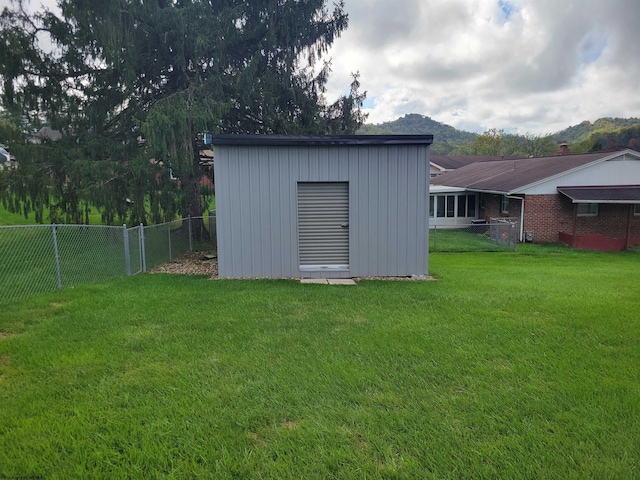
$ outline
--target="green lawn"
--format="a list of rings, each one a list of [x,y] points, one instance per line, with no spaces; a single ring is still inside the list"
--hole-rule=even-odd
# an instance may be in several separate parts
[[[64,288],[75,287],[83,284],[109,280],[114,277],[127,275],[127,266],[125,244],[125,233],[122,227],[62,225],[56,227],[55,242],[52,225],[26,225],[14,228],[0,228],[0,306],[10,302],[37,294],[54,291],[60,285]],[[190,249],[187,224],[179,220],[168,224],[145,227],[145,251],[146,267],[150,269],[177,257]],[[142,271],[140,242],[138,228],[128,230],[129,271],[134,274]],[[192,245],[195,250],[210,249],[214,243],[206,235],[204,240],[192,235]],[[215,220],[205,219],[205,229],[214,226]],[[56,262],[56,243],[59,249]]]
[[[90,478],[407,478],[638,478],[640,471],[640,327],[640,251],[605,254],[526,245],[514,253],[431,254],[431,282],[365,281],[354,287],[299,284],[293,281],[213,281],[200,277],[144,275],[65,290],[3,307],[0,319],[0,477],[40,475],[47,479]]]
[[[31,225],[35,224],[35,218],[33,212],[29,214],[28,218],[26,218],[21,214],[12,213],[5,209],[0,202],[0,226],[25,225]],[[92,207],[89,216],[89,221],[91,225],[103,225],[101,213],[96,207]],[[208,215],[208,211],[215,210],[215,197],[212,198],[207,208],[204,213],[205,216]],[[45,209],[44,216],[44,224],[48,224],[51,223],[49,213],[47,209]]]
[[[22,214],[12,213],[7,210],[0,203],[0,226],[25,225],[32,225],[36,224],[35,217],[33,212],[30,213],[27,218]],[[94,207],[92,207],[89,216],[89,223],[92,225],[102,225],[102,220],[101,213]],[[50,218],[48,209],[45,207],[43,224],[50,224]]]
[[[452,229],[448,228],[431,228],[429,231],[429,251],[432,252],[498,252],[507,250],[512,251],[516,250],[516,245],[511,242],[504,241],[497,243],[491,239],[489,231],[489,226],[479,225]]]

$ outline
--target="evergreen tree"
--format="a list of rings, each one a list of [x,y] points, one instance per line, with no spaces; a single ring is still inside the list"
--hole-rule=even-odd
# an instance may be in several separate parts
[[[202,133],[353,133],[365,120],[361,110],[364,97],[355,74],[350,94],[329,105],[324,97],[330,65],[316,65],[335,39],[347,28],[348,18],[341,0],[329,12],[323,0],[110,0],[88,2],[81,0],[58,0],[59,13],[46,10],[28,14],[23,0],[18,0],[0,16],[0,73],[2,81],[2,106],[7,112],[24,117],[29,125],[47,124],[64,135],[59,141],[24,142],[15,154],[21,164],[12,181],[3,183],[2,200],[14,210],[42,212],[47,206],[56,219],[79,221],[92,203],[102,210],[105,223],[160,221],[174,218],[176,214],[202,215],[200,180],[205,172],[201,168]]]

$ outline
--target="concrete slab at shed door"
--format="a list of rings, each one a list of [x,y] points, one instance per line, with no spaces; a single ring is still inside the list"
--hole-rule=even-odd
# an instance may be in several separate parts
[[[349,182],[298,182],[297,186],[298,208],[298,231],[299,267],[301,271],[312,271],[349,270]]]

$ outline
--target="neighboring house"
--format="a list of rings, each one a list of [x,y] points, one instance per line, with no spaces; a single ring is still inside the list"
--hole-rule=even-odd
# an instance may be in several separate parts
[[[438,217],[438,205],[443,204],[443,212],[458,212],[460,201],[458,197],[463,194],[476,195],[477,217],[485,219],[504,217],[518,218],[521,240],[543,242],[563,242],[574,247],[613,251],[640,244],[640,153],[631,149],[614,152],[569,155],[475,163],[432,178],[432,194],[431,203],[436,205],[434,214]]]
[[[450,187],[439,185],[432,185],[431,190],[430,214],[430,228],[453,228],[468,225],[478,218],[478,194],[467,192],[464,188]],[[461,156],[443,156],[433,155],[430,161],[430,178],[476,163],[480,163],[507,160],[521,159],[524,157],[494,155],[482,156],[465,155]]]
[[[7,170],[11,170],[17,168],[17,163],[14,157],[7,151],[5,147],[0,146],[0,171],[7,169]]]
[[[430,189],[429,220],[429,224],[431,228],[452,228],[466,226],[478,219],[478,200],[479,194],[472,192],[460,187],[453,187],[431,184]]]
[[[219,273],[221,278],[345,278],[369,276],[397,276],[428,275],[428,240],[429,150],[433,139],[431,135],[388,135],[287,136],[281,135],[213,135],[212,144],[215,153],[216,221],[217,225]]]
[[[61,139],[62,135],[60,131],[51,128],[47,126],[40,128],[37,133],[30,138],[30,142],[35,144],[39,144],[46,140],[56,141]]]
[[[524,157],[515,156],[487,155],[483,156],[469,155],[458,156],[440,155],[432,155],[430,162],[430,175],[431,177],[454,170],[474,163],[505,160],[520,159]]]

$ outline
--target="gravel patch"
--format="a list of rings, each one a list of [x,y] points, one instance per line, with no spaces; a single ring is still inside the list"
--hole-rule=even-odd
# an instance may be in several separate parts
[[[150,273],[163,273],[193,275],[206,275],[213,279],[218,278],[218,263],[216,251],[201,251],[199,252],[189,252],[168,263],[159,266],[150,271]]]

